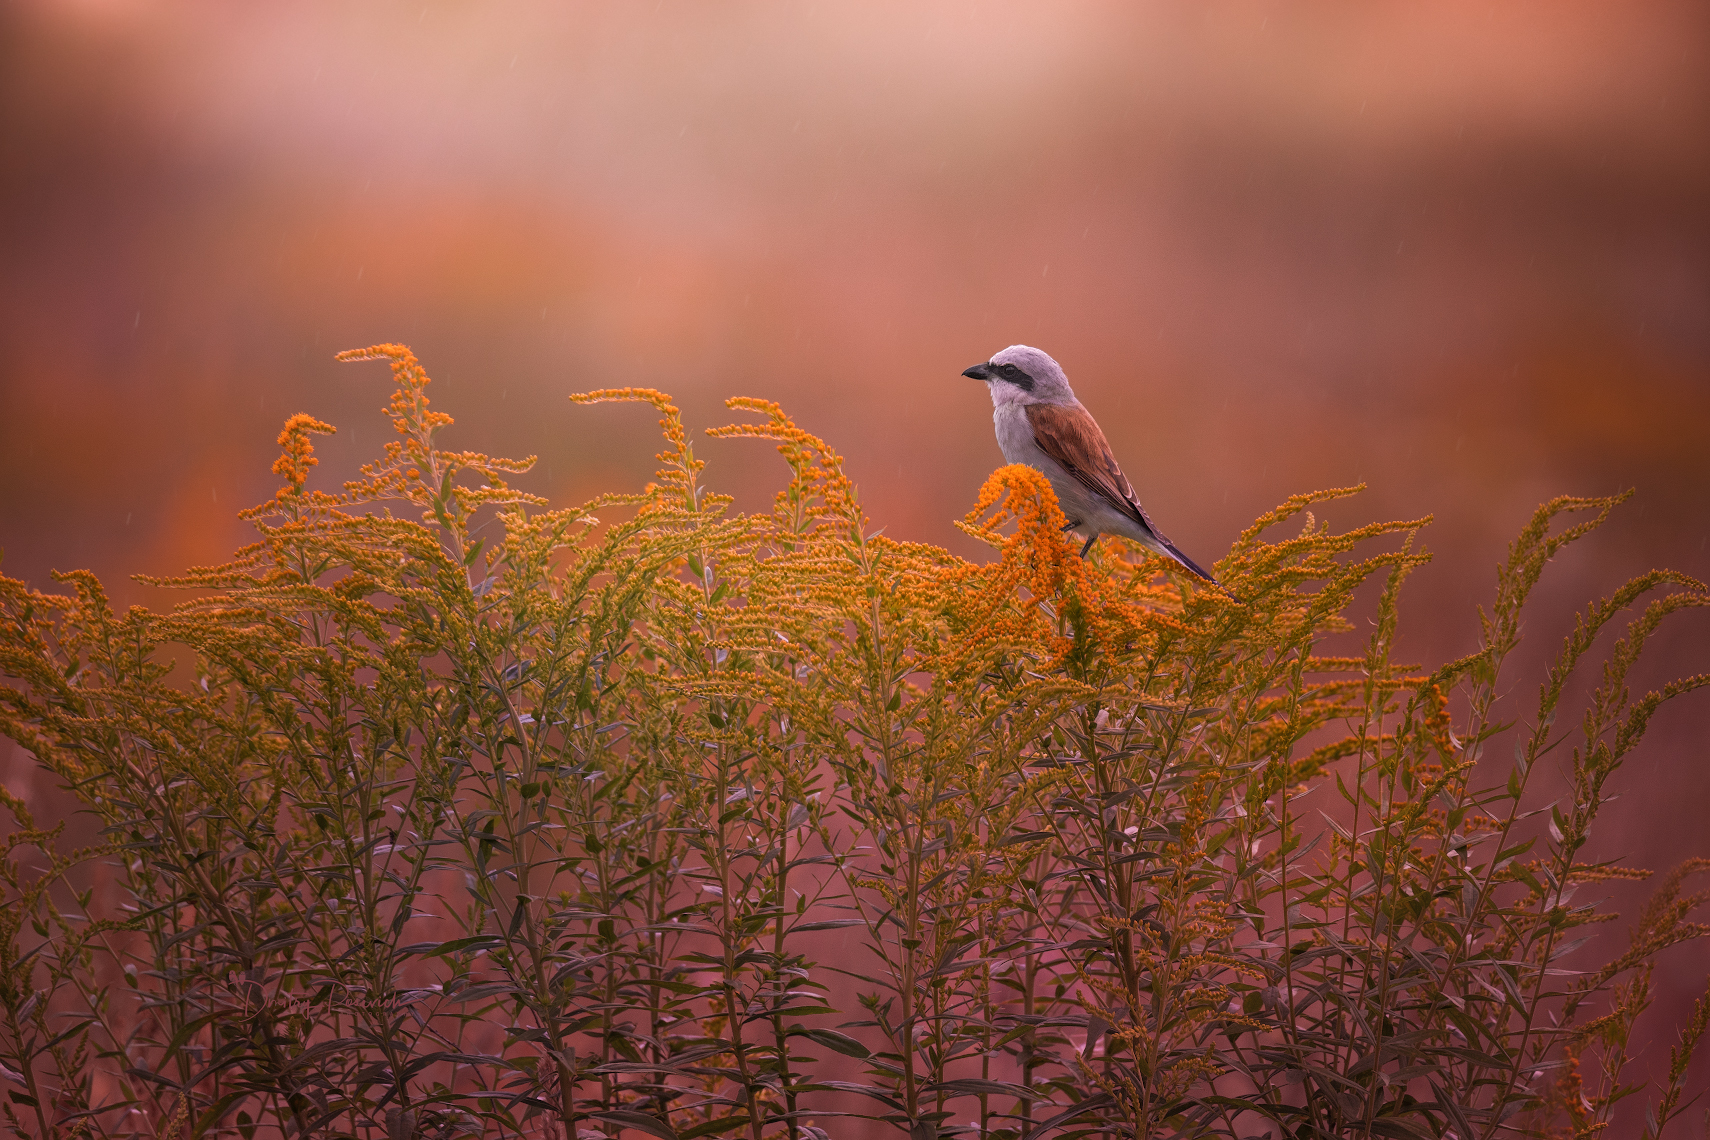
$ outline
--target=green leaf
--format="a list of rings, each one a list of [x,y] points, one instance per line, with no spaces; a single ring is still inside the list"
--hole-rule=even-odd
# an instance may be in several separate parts
[[[791,934],[805,932],[866,926],[865,920],[857,919],[834,919],[830,920],[819,920],[796,924],[788,928],[787,933]]]
[[[400,948],[400,953],[424,955],[428,957],[436,957],[472,949],[487,948],[502,945],[503,939],[495,935],[477,935],[436,943],[429,942],[412,944]]]
[[[905,1111],[902,1101],[874,1086],[850,1082],[820,1080],[809,1085],[799,1086],[799,1091],[806,1091],[816,1089],[827,1089],[855,1093],[873,1098],[899,1111]]]
[[[676,1133],[679,1140],[694,1140],[699,1137],[719,1134],[746,1126],[752,1118],[746,1114],[707,1121]]]
[[[864,1059],[871,1055],[870,1050],[858,1040],[838,1032],[827,1029],[792,1026],[788,1031],[787,1036],[802,1036],[846,1056]]]
[[[231,1106],[252,1094],[247,1090],[239,1090],[227,1094],[216,1101],[201,1115],[192,1132],[192,1140],[202,1136],[221,1119]]]
[[[1047,1093],[1015,1084],[979,1078],[959,1078],[943,1082],[925,1085],[922,1090],[929,1093],[944,1093],[966,1095],[997,1095],[1012,1096],[1028,1100],[1049,1098]]]
[[[679,1140],[678,1134],[667,1124],[654,1117],[635,1111],[612,1109],[589,1113],[592,1118],[645,1132],[662,1140]]]
[[[1371,1123],[1371,1131],[1374,1135],[1394,1138],[1394,1140],[1434,1140],[1439,1134],[1423,1127],[1406,1118],[1380,1116],[1373,1119]]]

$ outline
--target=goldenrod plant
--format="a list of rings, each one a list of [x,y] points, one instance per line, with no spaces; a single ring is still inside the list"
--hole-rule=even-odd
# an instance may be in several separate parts
[[[157,582],[186,593],[171,612],[114,612],[91,574],[61,574],[59,595],[0,578],[0,725],[100,819],[101,846],[69,851],[16,800],[0,864],[0,1059],[6,1123],[22,1137],[712,1137],[1272,1137],[1277,1138],[1593,1136],[1627,1095],[1650,1097],[1646,1136],[1675,1135],[1710,997],[1684,1018],[1663,1087],[1639,1091],[1624,1074],[1657,955],[1704,934],[1700,860],[1669,872],[1623,948],[1586,938],[1608,921],[1596,884],[1646,873],[1583,858],[1627,759],[1660,704],[1710,683],[1702,674],[1635,698],[1628,674],[1661,624],[1710,595],[1685,575],[1654,571],[1586,608],[1526,709],[1505,704],[1524,605],[1548,563],[1607,518],[1618,498],[1545,503],[1509,549],[1476,653],[1427,672],[1393,659],[1403,581],[1423,560],[1420,519],[1335,532],[1312,512],[1351,489],[1297,496],[1249,526],[1218,565],[1219,591],[1117,541],[1081,561],[1044,477],[1024,466],[999,469],[960,525],[994,552],[981,564],[872,530],[837,454],[768,402],[731,400],[745,421],[711,433],[775,444],[788,479],[771,512],[743,515],[710,490],[676,407],[650,389],[599,390],[574,400],[649,404],[665,432],[655,483],[563,510],[508,484],[530,464],[443,449],[424,370],[405,347],[383,344],[341,358],[390,362],[396,440],[339,493],[312,489],[313,436],[334,429],[304,414],[285,423],[276,497],[246,513],[258,537],[226,563]]]

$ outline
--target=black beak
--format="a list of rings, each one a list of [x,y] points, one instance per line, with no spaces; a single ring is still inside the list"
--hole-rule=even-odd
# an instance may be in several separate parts
[[[962,375],[979,380],[988,381],[991,379],[991,373],[987,363],[981,363],[964,370]]]

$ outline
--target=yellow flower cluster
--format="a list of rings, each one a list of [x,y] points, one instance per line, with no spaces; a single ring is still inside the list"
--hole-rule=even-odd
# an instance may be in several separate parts
[[[246,513],[259,537],[226,562],[162,582],[195,592],[170,614],[113,613],[92,574],[65,574],[66,598],[0,579],[0,728],[64,777],[101,817],[131,910],[107,925],[161,1033],[84,1018],[132,1074],[176,1073],[119,1090],[158,1123],[297,1135],[336,1125],[354,1133],[818,1137],[828,1092],[854,1096],[905,1136],[972,1134],[1424,1136],[1512,1119],[1517,1107],[1565,1114],[1574,1136],[1596,1132],[1623,1085],[1592,1086],[1592,1058],[1618,1069],[1655,954],[1707,934],[1680,867],[1642,916],[1631,949],[1564,982],[1565,934],[1605,918],[1574,886],[1641,873],[1577,858],[1613,773],[1662,702],[1710,682],[1694,676],[1632,701],[1625,673],[1661,620],[1710,598],[1683,574],[1648,574],[1585,612],[1522,727],[1497,704],[1527,590],[1584,523],[1552,531],[1557,516],[1612,509],[1614,499],[1547,503],[1514,546],[1477,652],[1425,675],[1393,661],[1401,583],[1427,556],[1414,548],[1424,518],[1333,532],[1311,509],[1357,488],[1295,496],[1252,524],[1217,565],[1226,594],[1114,540],[1083,561],[1047,479],[1025,465],[995,470],[958,526],[994,551],[984,563],[873,532],[839,454],[768,400],[728,401],[750,419],[709,433],[772,442],[788,473],[770,511],[746,516],[709,490],[678,407],[653,388],[599,388],[571,400],[648,404],[664,436],[653,483],[560,510],[506,483],[533,463],[443,449],[423,367],[404,345],[382,344],[338,357],[389,362],[395,439],[337,495],[309,489],[319,419],[293,415],[279,434],[278,494]],[[38,917],[27,949],[18,912],[0,906],[5,993],[29,995],[53,937],[71,938],[46,985],[78,980],[91,944],[2,858],[0,881]],[[1667,589],[1612,650],[1552,804],[1528,783],[1546,753],[1574,668],[1615,615],[1650,589]],[[0,1004],[0,1039],[49,1036],[23,996]],[[2,794],[20,822],[13,847],[50,841]],[[1559,1058],[1571,1062],[1553,1094],[1536,1077]],[[1516,736],[1512,768],[1492,769],[1502,734]],[[93,1085],[70,1070],[55,1077],[68,1099]],[[106,1110],[66,1099],[66,1122]]]
[[[314,434],[334,434],[335,428],[305,413],[300,413],[289,417],[277,441],[283,452],[272,466],[272,471],[288,481],[279,491],[276,496],[282,500],[288,496],[300,496],[312,468],[318,464],[310,436]]]

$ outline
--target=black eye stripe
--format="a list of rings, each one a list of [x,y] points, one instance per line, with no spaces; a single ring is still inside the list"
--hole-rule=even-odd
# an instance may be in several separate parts
[[[1032,391],[1035,385],[1034,379],[1019,367],[1011,363],[1005,363],[997,367],[998,376],[1007,382],[1012,383],[1026,391]]]

